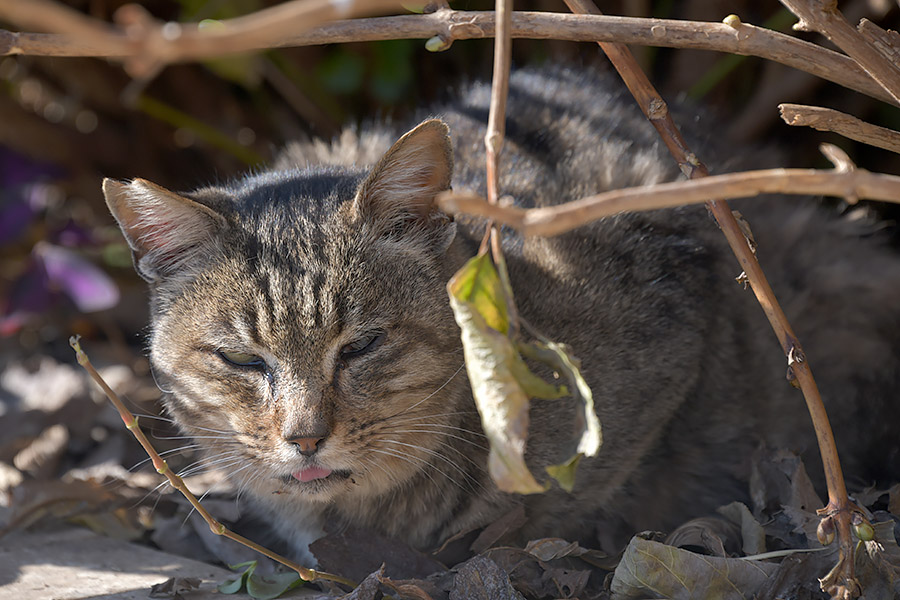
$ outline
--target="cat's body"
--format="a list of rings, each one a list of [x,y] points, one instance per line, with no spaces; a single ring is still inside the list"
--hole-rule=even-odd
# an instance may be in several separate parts
[[[364,526],[426,548],[461,530],[486,524],[523,502],[530,520],[523,534],[582,538],[597,535],[611,547],[641,528],[664,528],[746,495],[749,455],[758,442],[815,450],[801,394],[785,382],[786,363],[751,293],[733,281],[740,269],[702,206],[614,217],[556,238],[522,240],[510,232],[504,245],[520,313],[543,334],[572,346],[595,397],[605,439],[598,458],[582,460],[574,495],[557,490],[527,498],[497,492],[486,473],[486,447],[469,389],[458,331],[447,300],[446,281],[476,250],[484,223],[452,221],[437,210],[432,198],[451,182],[450,150],[443,124],[430,120],[388,149],[399,134],[386,127],[346,134],[333,145],[314,143],[295,146],[278,169],[181,197],[143,181],[104,184],[107,199],[134,250],[138,270],[151,282],[153,322],[151,357],[172,414],[267,512],[286,539],[328,523]],[[868,479],[897,457],[888,419],[860,419],[860,415],[896,414],[900,260],[856,225],[794,199],[748,201],[741,209],[753,227],[764,266],[800,337],[829,407],[849,475]],[[678,172],[635,107],[596,79],[562,71],[516,73],[509,101],[501,190],[525,206],[556,204],[608,189],[674,179]],[[488,87],[476,86],[440,113],[453,137],[453,187],[484,190],[483,125],[487,121]],[[533,401],[528,459],[534,473],[569,456],[574,405],[570,401]],[[714,164],[728,162],[701,149],[694,150]]]

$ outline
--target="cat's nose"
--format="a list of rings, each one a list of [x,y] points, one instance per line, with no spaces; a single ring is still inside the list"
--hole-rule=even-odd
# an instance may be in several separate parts
[[[295,446],[302,455],[307,456],[313,455],[318,449],[317,445],[322,441],[323,437],[307,437],[303,438],[299,437],[286,440]]]

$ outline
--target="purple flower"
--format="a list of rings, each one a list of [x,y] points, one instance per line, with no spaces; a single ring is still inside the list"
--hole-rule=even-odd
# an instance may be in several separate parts
[[[120,294],[116,284],[101,270],[70,249],[40,241],[34,248],[26,269],[12,285],[10,294],[0,315],[0,335],[7,336],[17,332],[30,317],[47,311],[55,304],[60,294],[66,295],[81,312],[93,312],[110,308],[118,303]]]

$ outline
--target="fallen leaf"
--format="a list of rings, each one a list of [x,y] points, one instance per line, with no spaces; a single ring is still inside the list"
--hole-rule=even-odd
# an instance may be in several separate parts
[[[735,558],[725,558],[705,556],[635,536],[629,544],[614,574],[611,584],[612,600],[625,600],[652,597],[681,600],[714,598],[718,600],[746,600],[752,598],[778,567],[772,564]]]
[[[740,502],[734,502],[718,509],[717,512],[736,525],[740,527],[741,537],[742,542],[741,547],[745,555],[754,555],[766,552],[765,531],[746,505]]]
[[[895,524],[893,520],[872,523],[875,534],[873,540],[864,543],[865,549],[865,554],[857,560],[857,564],[864,563],[858,568],[860,582],[865,592],[866,600],[892,599],[900,597],[900,551],[895,536]]]
[[[525,510],[523,505],[518,505],[513,509],[500,518],[487,526],[470,545],[470,550],[475,553],[479,554],[484,551],[493,546],[509,534],[516,531],[522,527],[527,521]]]
[[[359,585],[351,592],[345,596],[343,600],[375,600],[379,592],[380,581],[384,574],[384,564],[377,570],[367,575]]]
[[[701,517],[688,521],[677,528],[665,539],[665,544],[686,549],[702,548],[711,556],[725,557],[730,553],[726,550],[726,546],[733,550],[739,547],[740,532],[736,525],[723,518],[717,517]]]
[[[484,556],[476,556],[462,565],[459,569],[449,596],[451,600],[524,600],[523,596],[514,588],[506,572],[499,567],[495,562]]]
[[[181,594],[189,592],[196,589],[200,586],[201,580],[193,577],[173,577],[161,583],[152,586],[149,595],[150,598],[171,598],[178,600],[182,598]]]
[[[387,576],[398,579],[412,579],[423,578],[433,573],[447,570],[442,564],[399,540],[383,537],[372,531],[354,528],[349,528],[336,533],[332,533],[311,543],[310,550],[315,557],[321,570],[341,575],[355,581],[360,581],[381,566]]]

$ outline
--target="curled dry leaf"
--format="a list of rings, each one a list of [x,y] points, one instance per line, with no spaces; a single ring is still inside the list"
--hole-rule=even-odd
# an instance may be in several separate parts
[[[744,600],[752,597],[778,568],[777,565],[756,561],[749,561],[737,558],[725,558],[704,556],[636,536],[631,540],[614,574],[611,586],[612,600],[626,600],[651,597],[674,599],[688,599],[715,598],[721,600]]]
[[[527,438],[529,397],[548,399],[563,397],[569,391],[564,387],[557,388],[531,373],[519,351],[527,351],[529,356],[543,361],[564,372],[584,405],[584,414],[577,454],[562,464],[551,467],[548,471],[566,489],[571,490],[574,483],[574,470],[581,454],[595,455],[601,444],[600,425],[594,412],[592,396],[578,369],[578,364],[561,345],[549,343],[527,345],[515,343],[508,335],[510,328],[507,300],[512,293],[505,288],[488,254],[480,254],[465,264],[449,282],[447,287],[456,320],[460,327],[467,369],[484,429],[490,443],[489,472],[502,491],[525,494],[545,492],[549,485],[538,483],[525,464],[524,457]]]

